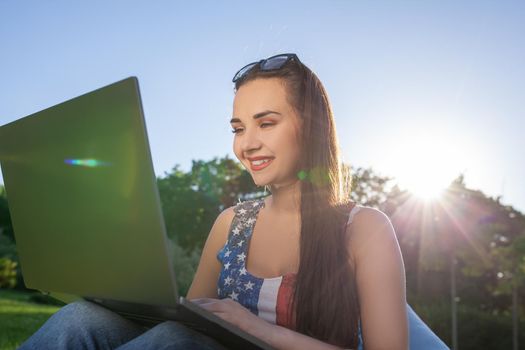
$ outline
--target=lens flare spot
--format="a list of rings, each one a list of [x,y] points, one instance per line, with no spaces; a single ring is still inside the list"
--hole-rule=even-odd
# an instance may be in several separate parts
[[[307,177],[307,172],[303,170],[302,170],[298,172],[297,177],[301,180],[305,180]]]
[[[93,167],[108,166],[112,164],[110,163],[95,159],[65,159],[64,162],[65,163],[69,165],[78,166],[89,167]]]
[[[301,170],[297,173],[297,177],[302,181],[307,181],[311,182],[315,186],[321,187],[329,185],[330,181],[330,177],[328,171],[321,167],[314,167],[313,169],[307,170]]]

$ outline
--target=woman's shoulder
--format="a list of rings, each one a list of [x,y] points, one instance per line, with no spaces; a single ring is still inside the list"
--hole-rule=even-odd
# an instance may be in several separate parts
[[[396,236],[389,217],[382,211],[372,207],[356,204],[352,209],[347,227],[347,231],[349,247],[353,256],[358,258],[360,254],[366,254],[366,251],[374,244],[391,241],[392,239],[397,240]]]
[[[225,209],[220,212],[216,219],[216,221],[224,224],[227,223],[231,222],[231,221],[235,215],[235,210],[236,206],[235,205]]]
[[[372,225],[380,223],[384,223],[389,220],[388,216],[382,211],[376,208],[355,203],[352,203],[352,208],[350,212],[350,216],[349,221],[357,225]]]

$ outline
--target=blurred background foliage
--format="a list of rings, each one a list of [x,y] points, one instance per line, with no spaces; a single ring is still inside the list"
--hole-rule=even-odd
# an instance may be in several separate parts
[[[499,197],[491,198],[479,191],[467,188],[461,173],[437,200],[424,201],[401,189],[394,183],[395,179],[379,176],[371,169],[347,167],[351,175],[352,186],[351,199],[359,204],[380,209],[389,216],[396,232],[404,260],[407,280],[407,299],[418,314],[447,345],[465,349],[513,349],[513,343],[525,344],[524,300],[525,278],[525,216],[511,206],[502,204]],[[174,256],[174,265],[179,291],[182,295],[186,294],[197,266],[203,244],[215,219],[220,212],[240,201],[267,195],[263,188],[255,187],[249,174],[235,160],[225,157],[207,161],[195,160],[188,172],[176,166],[157,180],[166,226]],[[15,243],[5,190],[0,186],[0,288],[26,293],[17,257]],[[33,301],[47,302],[37,296]]]

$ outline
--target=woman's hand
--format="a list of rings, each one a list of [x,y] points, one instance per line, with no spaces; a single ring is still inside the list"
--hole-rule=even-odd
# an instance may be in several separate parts
[[[292,350],[298,349],[321,350],[340,350],[341,348],[322,342],[321,341],[283,327],[276,325],[270,323],[257,316],[237,302],[229,298],[221,299],[203,298],[189,300],[211,312],[225,320],[237,326],[244,331],[264,341],[274,348]]]
[[[269,342],[268,338],[271,334],[271,329],[273,325],[252,313],[252,312],[237,302],[229,298],[222,299],[202,298],[192,299],[190,301],[211,312],[225,320],[235,325],[244,331],[254,336],[267,342]]]

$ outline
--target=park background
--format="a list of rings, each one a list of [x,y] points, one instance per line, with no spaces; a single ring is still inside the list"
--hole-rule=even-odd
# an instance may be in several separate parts
[[[406,269],[408,302],[441,338],[454,349],[516,349],[525,345],[524,298],[525,276],[525,187],[521,182],[525,175],[522,101],[525,82],[525,3],[517,1],[293,1],[283,2],[199,1],[195,2],[147,1],[0,1],[0,125],[9,122],[131,75],[139,79],[155,170],[169,235],[173,242],[180,289],[183,295],[191,280],[204,239],[219,211],[243,198],[262,194],[234,160],[230,127],[233,74],[243,65],[281,52],[295,52],[323,81],[330,97],[336,120],[343,158],[353,175],[352,200],[383,210],[392,220],[403,254]],[[0,337],[0,348],[13,348],[57,309],[49,301],[23,290],[5,192],[0,188]]]

